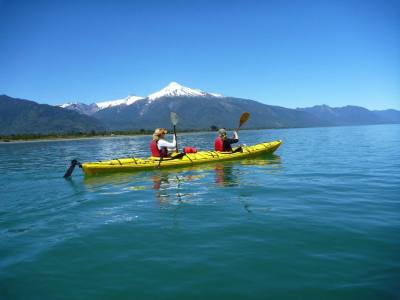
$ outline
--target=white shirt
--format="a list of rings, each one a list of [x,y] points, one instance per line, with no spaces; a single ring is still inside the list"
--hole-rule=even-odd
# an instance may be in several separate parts
[[[164,139],[162,139],[158,140],[157,145],[159,150],[161,150],[162,147],[167,147],[169,151],[170,150],[174,150],[176,148],[176,144],[175,135],[173,135],[173,142],[168,142]]]

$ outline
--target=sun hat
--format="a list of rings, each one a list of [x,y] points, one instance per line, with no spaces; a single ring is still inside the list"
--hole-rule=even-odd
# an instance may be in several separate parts
[[[226,130],[224,128],[221,128],[221,130],[220,128],[218,132],[220,136],[226,135]]]

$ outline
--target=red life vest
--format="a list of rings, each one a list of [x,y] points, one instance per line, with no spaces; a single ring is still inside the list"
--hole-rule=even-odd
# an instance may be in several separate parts
[[[166,147],[162,147],[161,151],[160,149],[159,151],[157,141],[153,140],[150,144],[151,155],[154,157],[167,157],[168,155],[168,149]]]
[[[215,140],[214,147],[215,151],[219,151],[222,152],[224,151],[223,146],[223,141],[221,137],[217,137]]]
[[[151,155],[154,157],[160,157],[160,152],[157,145],[157,141],[153,140],[150,144]]]

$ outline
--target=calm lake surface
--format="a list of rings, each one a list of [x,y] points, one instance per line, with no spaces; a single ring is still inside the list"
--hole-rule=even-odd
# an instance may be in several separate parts
[[[61,178],[73,157],[83,161],[94,161],[126,156],[148,156],[149,136],[67,141],[0,144],[0,299],[336,299],[400,299],[400,125],[366,126],[248,131],[240,132],[241,143],[249,144],[280,139],[284,141],[275,156],[165,171],[160,170],[84,178],[81,169],[76,169],[71,180]],[[215,133],[179,134],[180,145],[195,146],[201,149],[211,148]]]

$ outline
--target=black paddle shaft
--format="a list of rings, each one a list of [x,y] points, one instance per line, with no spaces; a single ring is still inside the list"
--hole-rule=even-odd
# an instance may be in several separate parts
[[[72,174],[76,165],[78,165],[80,168],[81,166],[80,162],[75,159],[71,161],[71,165],[70,166],[66,172],[63,177],[65,178],[69,178]]]

